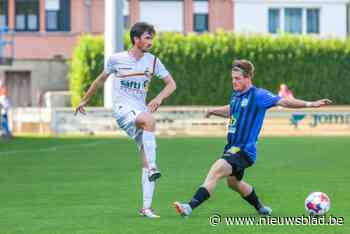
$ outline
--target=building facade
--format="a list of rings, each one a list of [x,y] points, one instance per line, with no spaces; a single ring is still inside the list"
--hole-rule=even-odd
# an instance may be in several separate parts
[[[349,32],[349,0],[305,0],[301,1],[297,0],[234,0],[234,27],[236,32],[251,33],[268,33],[272,34],[285,33],[309,35],[313,35],[323,37],[327,37],[346,38]]]
[[[11,95],[12,103],[16,106],[37,106],[42,104],[44,94],[49,91],[68,90],[68,67],[67,63],[80,36],[86,33],[95,34],[100,34],[104,32],[104,18],[105,0],[0,0],[0,79],[4,80]],[[158,31],[173,31],[185,33],[194,32],[215,32],[218,28],[228,31],[277,34],[283,32],[302,34],[309,34],[327,37],[331,36],[345,38],[348,34],[350,29],[349,8],[349,0],[205,0],[124,0],[124,24],[125,28],[139,21],[144,21],[154,24]],[[2,30],[7,27],[10,31]]]
[[[11,100],[14,106],[37,106],[41,104],[43,95],[49,91],[68,90],[68,84],[67,74],[68,70],[67,61],[71,56],[74,47],[77,43],[81,35],[86,33],[99,34],[104,33],[104,0],[0,0],[0,29],[8,28],[10,31],[2,30],[0,44],[0,79],[4,79],[11,95]],[[156,1],[150,0],[124,0],[124,23],[126,28],[138,21],[146,21],[154,24],[159,31],[198,32],[214,31],[219,28],[226,30],[233,30],[233,4],[232,0],[160,0]],[[12,60],[12,64],[7,63]]]

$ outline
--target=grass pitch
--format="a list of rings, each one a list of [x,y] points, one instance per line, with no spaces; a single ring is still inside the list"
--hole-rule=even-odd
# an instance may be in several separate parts
[[[266,226],[228,226],[222,223],[215,227],[209,226],[208,217],[216,212],[224,216],[256,216],[255,211],[235,193],[227,188],[224,180],[219,184],[214,195],[187,219],[178,216],[172,207],[173,200],[188,201],[204,179],[208,170],[213,162],[220,157],[225,142],[224,138],[207,139],[179,138],[158,140],[158,163],[162,171],[163,175],[157,186],[153,204],[154,209],[161,215],[160,219],[152,220],[139,217],[137,212],[141,205],[141,163],[133,142],[126,139],[102,138],[18,138],[8,142],[0,141],[0,234],[21,233],[25,234],[82,233],[86,234],[129,233],[213,233],[309,233],[350,233],[350,185],[350,161],[349,146],[350,138],[342,137],[335,138],[315,137],[311,138],[262,138],[258,146],[258,162],[246,171],[245,180],[254,186],[262,202],[273,207],[273,216],[298,216],[305,215],[304,200],[310,191],[325,191],[331,198],[331,208],[329,214],[346,219],[343,226],[292,226],[288,225]]]

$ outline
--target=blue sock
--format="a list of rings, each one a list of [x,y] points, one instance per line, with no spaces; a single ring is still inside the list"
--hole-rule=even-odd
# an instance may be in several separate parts
[[[192,199],[189,203],[189,204],[191,207],[193,209],[197,207],[206,200],[210,197],[210,195],[208,191],[205,187],[200,187],[196,192]]]
[[[251,193],[245,197],[242,198],[244,199],[250,204],[257,210],[259,210],[262,206],[262,205],[259,200],[256,194],[254,188]]]

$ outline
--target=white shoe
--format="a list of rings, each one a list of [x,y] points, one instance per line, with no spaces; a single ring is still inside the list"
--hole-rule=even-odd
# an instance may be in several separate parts
[[[185,203],[174,202],[174,205],[177,212],[179,214],[182,216],[187,217],[185,216],[190,216],[192,212],[192,209],[189,204]]]
[[[139,211],[140,216],[151,218],[160,218],[160,216],[155,214],[153,210],[154,209],[148,208],[144,208]]]
[[[272,209],[270,207],[265,206],[261,207],[258,211],[258,212],[260,215],[269,216],[272,214]]]
[[[149,168],[148,177],[149,181],[151,181],[151,182],[156,180],[160,178],[161,176],[160,170],[156,168],[151,168],[150,170]]]

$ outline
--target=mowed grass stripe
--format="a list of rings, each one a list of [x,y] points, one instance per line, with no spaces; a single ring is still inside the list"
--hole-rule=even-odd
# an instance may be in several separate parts
[[[214,231],[225,233],[350,233],[348,225],[336,227],[281,226],[275,227],[238,226],[230,227],[223,225],[212,227],[208,225],[208,217],[215,212],[223,215],[254,216],[255,212],[238,195],[227,188],[224,180],[219,184],[213,196],[188,219],[178,217],[171,206],[174,200],[188,201],[203,181],[210,166],[220,155],[226,140],[222,138],[166,138],[158,140],[158,163],[164,175],[158,184],[153,206],[162,217],[158,220],[150,220],[138,217],[137,210],[141,205],[141,163],[134,143],[126,139],[102,138],[75,138],[21,138],[14,141],[0,143],[0,151],[27,151],[4,155],[0,154],[0,233],[111,233],[208,233]],[[308,193],[314,191],[325,191],[332,200],[330,214],[345,217],[345,224],[350,217],[350,207],[349,202],[350,160],[347,146],[350,138],[343,137],[335,138],[318,137],[314,138],[262,138],[258,146],[258,162],[246,171],[245,181],[253,184],[262,201],[272,207],[276,216],[298,216],[304,214],[304,200]],[[51,151],[34,151],[56,147]]]

